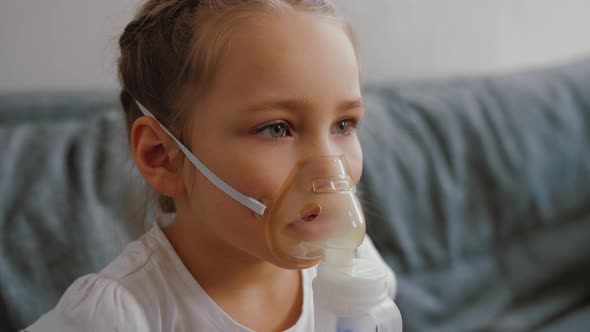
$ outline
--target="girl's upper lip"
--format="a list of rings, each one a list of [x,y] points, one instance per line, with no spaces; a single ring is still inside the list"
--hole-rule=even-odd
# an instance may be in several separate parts
[[[328,235],[334,230],[334,221],[329,218],[321,218],[317,217],[312,221],[305,221],[301,219],[294,221],[287,226],[288,230],[294,233],[297,238],[302,241],[317,241],[323,239]]]

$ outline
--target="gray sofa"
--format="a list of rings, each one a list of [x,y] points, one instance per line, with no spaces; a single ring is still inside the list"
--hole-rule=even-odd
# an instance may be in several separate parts
[[[365,155],[364,174],[359,188],[368,221],[368,230],[381,253],[398,274],[399,290],[397,301],[404,319],[405,331],[590,331],[590,59],[583,59],[564,65],[490,77],[373,85],[365,87],[367,114],[360,133]],[[0,331],[20,329],[56,304],[63,291],[76,277],[100,269],[144,229],[142,204],[146,199],[129,157],[121,116],[114,92],[88,92],[84,93],[30,93],[0,95],[0,140],[2,155],[0,171]]]

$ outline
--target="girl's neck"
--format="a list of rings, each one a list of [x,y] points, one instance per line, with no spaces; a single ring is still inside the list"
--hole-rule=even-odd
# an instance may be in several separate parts
[[[209,235],[205,230],[196,227],[188,221],[182,219],[182,215],[178,214],[172,224],[163,230],[166,236],[189,271],[203,288],[214,287],[219,283],[225,287],[230,285],[234,288],[246,287],[251,288],[258,284],[263,285],[283,277],[287,274],[291,274],[293,271],[283,269],[229,245],[217,238]]]
[[[248,327],[258,331],[280,331],[288,328],[295,324],[301,315],[303,303],[303,281],[300,271],[283,269],[248,254],[227,244],[199,229],[188,220],[182,220],[182,215],[177,215],[173,223],[163,231],[186,267],[201,287],[217,305],[236,321]],[[260,317],[268,317],[267,321]]]

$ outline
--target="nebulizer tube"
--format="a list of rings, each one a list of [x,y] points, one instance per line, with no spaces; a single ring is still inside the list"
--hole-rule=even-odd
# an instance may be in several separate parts
[[[314,319],[315,331],[327,332],[334,331],[367,332],[402,332],[402,325],[400,312],[392,299],[388,297],[387,286],[388,272],[384,264],[355,257],[355,253],[365,237],[366,227],[361,205],[357,197],[349,171],[343,156],[314,158],[300,162],[294,169],[268,212],[267,219],[267,242],[272,253],[290,266],[307,267],[310,261],[320,260],[316,277],[313,282],[314,296]]]

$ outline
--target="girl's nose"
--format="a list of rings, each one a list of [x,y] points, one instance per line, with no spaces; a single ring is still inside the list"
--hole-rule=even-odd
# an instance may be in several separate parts
[[[343,153],[334,142],[333,143],[329,134],[318,134],[310,137],[305,142],[304,151],[304,155],[308,158],[320,157],[331,156],[337,156]]]

